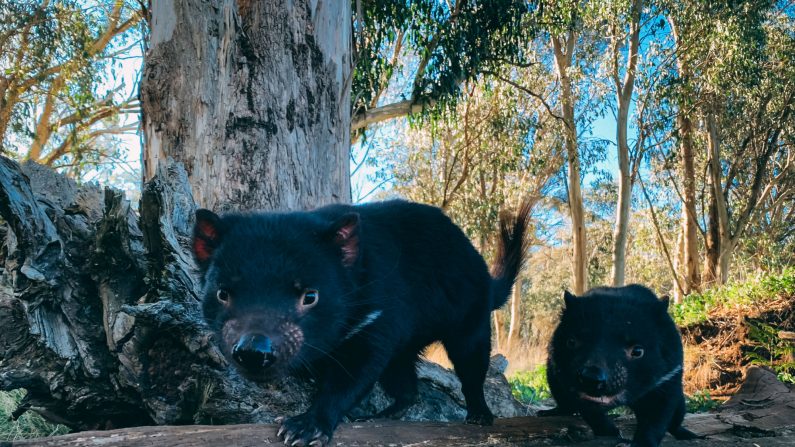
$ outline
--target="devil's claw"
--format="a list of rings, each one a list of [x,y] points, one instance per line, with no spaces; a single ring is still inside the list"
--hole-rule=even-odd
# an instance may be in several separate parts
[[[277,436],[283,440],[284,444],[293,447],[304,447],[308,446],[317,447],[324,447],[328,445],[331,439],[331,430],[325,430],[321,428],[313,415],[305,413],[300,415],[282,420]]]

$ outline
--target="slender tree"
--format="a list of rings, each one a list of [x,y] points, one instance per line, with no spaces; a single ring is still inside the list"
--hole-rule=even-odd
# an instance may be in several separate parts
[[[696,205],[696,188],[694,126],[692,118],[693,93],[691,84],[692,80],[691,68],[685,48],[686,44],[683,40],[681,26],[673,16],[669,18],[676,51],[677,77],[682,88],[677,94],[676,130],[679,147],[679,158],[681,162],[680,172],[682,187],[681,236],[677,257],[683,275],[682,288],[685,295],[699,288],[701,280],[698,266],[699,258],[698,228]]]
[[[571,71],[577,33],[572,26],[563,34],[550,36],[554,53],[555,63],[560,84],[560,101],[564,126],[564,138],[566,151],[567,169],[568,203],[572,229],[572,253],[573,293],[582,295],[588,287],[588,274],[587,269],[588,261],[585,216],[581,186],[580,160],[577,129],[574,109],[576,101],[573,88]]]
[[[628,31],[625,38],[624,27],[614,23],[611,28],[612,77],[615,90],[617,106],[616,127],[617,155],[619,171],[618,194],[613,240],[611,282],[613,286],[623,286],[625,281],[627,239],[629,223],[633,182],[630,166],[630,149],[628,140],[629,110],[632,103],[640,44],[641,15],[644,5],[643,0],[635,0],[631,3],[628,18]],[[619,59],[626,40],[629,40],[623,79],[622,79]],[[623,15],[616,14],[614,21]]]

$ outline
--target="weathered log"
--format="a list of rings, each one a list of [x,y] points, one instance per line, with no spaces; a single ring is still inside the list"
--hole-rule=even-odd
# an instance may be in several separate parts
[[[592,438],[588,428],[577,418],[543,418],[526,417],[497,420],[493,427],[483,427],[458,423],[424,422],[407,422],[391,421],[344,424],[335,433],[334,444],[338,446],[355,446],[458,445],[476,446],[497,445],[548,445],[551,441],[568,442]],[[86,432],[46,439],[41,439],[10,444],[15,447],[40,446],[64,447],[69,446],[141,447],[158,446],[253,446],[284,445],[276,436],[276,426],[267,424],[249,425],[226,426],[143,427],[102,432]]]
[[[194,263],[188,249],[195,206],[185,172],[178,164],[168,163],[144,187],[139,216],[120,192],[89,185],[79,186],[72,181],[34,164],[20,165],[0,156],[0,328],[0,389],[28,389],[20,411],[30,409],[76,430],[102,429],[155,424],[218,424],[271,422],[277,416],[294,414],[306,408],[312,389],[311,380],[292,379],[262,386],[246,381],[227,365],[202,320]],[[461,421],[466,413],[456,376],[435,364],[423,363],[419,368],[422,403],[412,407],[405,417],[410,420]],[[502,372],[504,366],[491,369],[486,387],[488,401],[498,417],[525,415],[529,411],[514,400]],[[385,407],[389,401],[377,388],[353,414],[371,414]]]
[[[454,423],[405,422],[395,421],[374,421],[363,423],[343,424],[335,434],[334,444],[338,446],[461,446],[539,446],[575,444],[584,447],[613,447],[616,442],[615,438],[594,438],[590,430],[579,417],[521,417],[497,420],[492,428]],[[763,368],[751,367],[746,373],[746,378],[742,390],[716,413],[703,413],[687,416],[684,425],[691,430],[708,438],[699,440],[678,441],[667,435],[664,446],[710,446],[718,444],[725,446],[795,446],[795,392],[777,380],[775,374]],[[9,443],[8,447],[47,446],[58,447],[102,445],[108,447],[191,446],[252,446],[283,445],[276,437],[276,426],[268,424],[255,425],[158,427],[147,427],[99,432],[85,432],[51,438]],[[634,431],[635,421],[630,415],[617,418],[618,427],[628,436]]]

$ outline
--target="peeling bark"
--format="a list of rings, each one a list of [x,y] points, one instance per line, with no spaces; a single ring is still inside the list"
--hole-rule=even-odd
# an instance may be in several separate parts
[[[189,0],[168,1],[154,0],[152,7],[150,48],[146,55],[141,93],[145,139],[144,164],[145,179],[151,179],[170,158],[185,165],[196,204],[211,209],[303,209],[333,202],[350,202],[349,170],[351,46],[350,2],[318,2],[240,1],[200,2]]]

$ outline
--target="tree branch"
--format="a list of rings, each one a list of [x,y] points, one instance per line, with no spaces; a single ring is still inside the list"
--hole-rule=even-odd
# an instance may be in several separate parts
[[[367,110],[356,114],[351,121],[351,132],[356,131],[367,127],[372,124],[383,121],[421,112],[426,107],[431,107],[435,104],[435,100],[422,100],[418,101],[412,100],[406,100],[394,103]]]
[[[684,290],[671,258],[668,248],[661,231],[654,208],[653,204],[648,194],[641,176],[638,176],[638,181],[641,187],[641,190],[648,204],[652,220],[653,225],[655,229],[657,237],[666,259],[670,272],[673,277],[680,295],[680,296],[684,296],[685,294]]]
[[[563,117],[554,113],[551,106],[547,102],[545,98],[539,94],[534,92],[530,89],[518,83],[495,72],[491,71],[484,71],[483,73],[494,77],[501,81],[506,83],[523,92],[539,100],[545,108],[549,114],[549,115],[558,120],[564,121]]]

